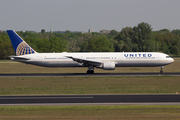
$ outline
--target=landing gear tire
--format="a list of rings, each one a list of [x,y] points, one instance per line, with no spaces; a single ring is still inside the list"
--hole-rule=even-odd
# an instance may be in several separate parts
[[[162,68],[160,71],[161,75],[163,72]]]
[[[87,74],[94,74],[94,70],[87,70]]]

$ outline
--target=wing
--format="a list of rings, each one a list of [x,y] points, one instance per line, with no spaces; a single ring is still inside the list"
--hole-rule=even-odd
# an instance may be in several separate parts
[[[16,61],[21,60],[31,60],[29,58],[25,58],[20,56],[8,56],[12,59],[10,60],[18,60]]]
[[[90,65],[97,66],[99,66],[103,63],[100,61],[94,61],[85,59],[77,58],[71,56],[67,56],[65,57],[70,58],[75,61],[79,63],[84,63],[82,64],[86,66]]]

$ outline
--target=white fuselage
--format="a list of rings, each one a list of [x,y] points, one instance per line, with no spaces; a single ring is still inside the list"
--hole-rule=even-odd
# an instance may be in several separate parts
[[[173,62],[174,60],[166,54],[157,52],[106,52],[108,53],[102,52],[98,52],[100,53],[40,53],[25,55],[17,56],[20,58],[27,58],[27,60],[23,59],[19,59],[11,58],[12,60],[35,65],[47,67],[87,67],[86,65],[81,63],[81,62],[74,61],[73,59],[69,58],[69,56],[74,58],[78,58],[84,60],[97,62],[104,63],[114,63],[115,65],[115,67],[147,67],[164,66],[169,64]],[[100,66],[93,66],[95,67],[99,67],[100,69]]]

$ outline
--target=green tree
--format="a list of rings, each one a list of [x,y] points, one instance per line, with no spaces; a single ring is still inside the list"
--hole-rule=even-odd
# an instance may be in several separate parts
[[[172,54],[178,55],[179,51],[179,47],[176,45],[170,48]]]
[[[66,50],[72,52],[76,52],[80,51],[80,47],[79,43],[80,45],[79,39],[71,38],[69,38],[68,41],[68,50]]]
[[[117,31],[113,29],[112,31],[111,29],[111,32],[109,34],[114,36],[118,34],[118,32]]]
[[[127,52],[129,52],[129,47],[125,44],[122,49],[122,51]]]
[[[41,53],[46,52],[50,52],[50,44],[49,39],[45,38],[37,38],[36,40],[36,44],[37,48],[35,49],[36,51]]]
[[[65,34],[66,33],[71,33],[70,30],[66,30]]]
[[[103,37],[94,37],[89,40],[88,44],[87,48],[88,46],[88,51],[91,52],[113,52],[114,50],[113,44],[105,37],[101,36]]]
[[[149,42],[151,38],[152,30],[151,25],[150,25],[147,23],[141,22],[143,23],[139,23],[137,27],[138,33],[138,40],[139,38],[138,43],[139,47],[139,51],[143,52],[147,51],[147,47],[146,47]]]
[[[177,35],[180,35],[180,30],[176,29],[178,30],[174,30],[171,32]]]
[[[169,32],[169,30],[167,29],[162,29],[158,31],[165,32]]]
[[[165,43],[163,43],[160,48],[161,51],[168,54],[170,53],[168,45]]]
[[[139,36],[138,27],[136,26],[133,27],[133,32],[132,36],[133,42],[134,43],[138,45],[139,43]]]
[[[49,41],[50,44],[49,47],[50,52],[61,52],[65,51],[67,44],[68,43],[64,40],[60,38],[56,37],[51,37]]]
[[[118,33],[118,34],[114,39],[118,41],[118,47],[117,45],[115,49],[119,51],[132,51],[133,47],[132,39],[133,35],[133,29],[130,27],[126,27],[122,29],[121,32]]]
[[[170,47],[175,40],[175,34],[171,33],[168,33],[164,35],[164,40],[167,44],[169,47]]]
[[[0,35],[0,59],[8,59],[10,55],[15,55],[15,53],[12,45],[9,38],[5,35]]]
[[[45,29],[43,29],[42,28],[41,33],[45,33]]]
[[[164,38],[162,34],[158,33],[155,35],[155,40],[160,42],[163,43],[164,43]]]

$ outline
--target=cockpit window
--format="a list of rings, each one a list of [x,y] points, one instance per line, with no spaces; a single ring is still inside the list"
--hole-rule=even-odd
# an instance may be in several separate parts
[[[170,56],[166,56],[166,58],[172,58]]]

